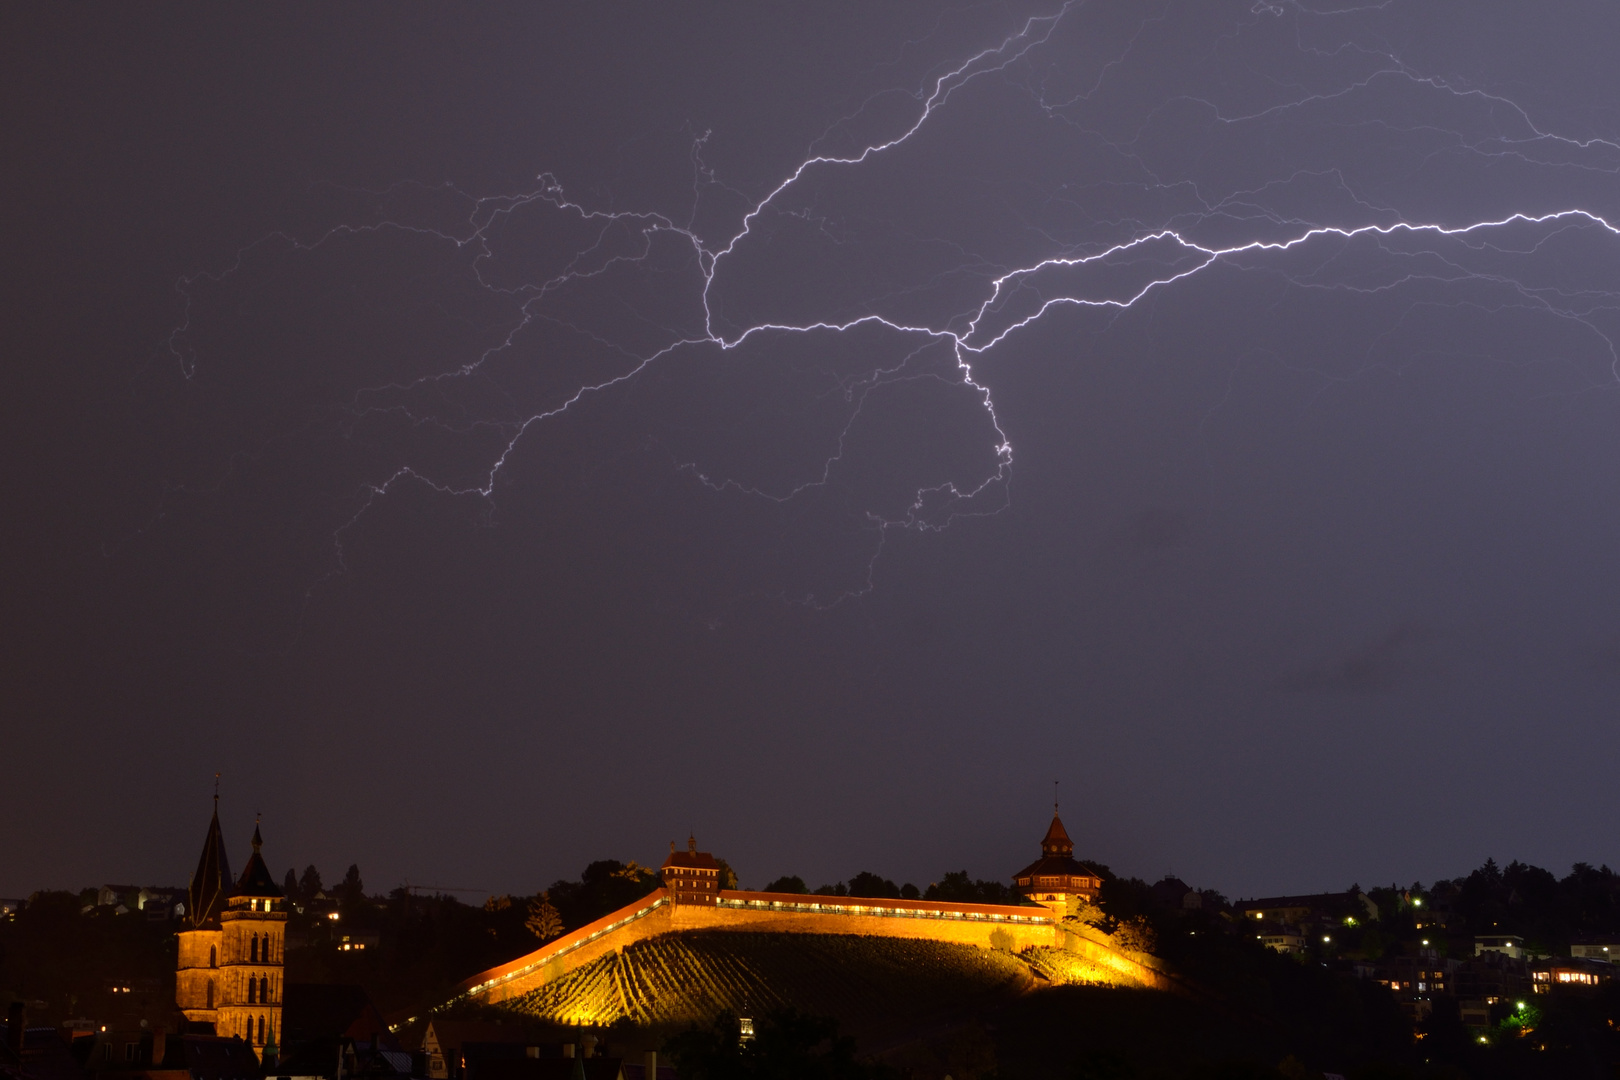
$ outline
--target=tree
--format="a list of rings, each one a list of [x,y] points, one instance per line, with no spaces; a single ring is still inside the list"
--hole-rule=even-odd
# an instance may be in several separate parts
[[[532,934],[542,942],[550,940],[561,935],[564,929],[561,917],[556,907],[552,905],[548,893],[542,892],[529,901],[525,926]]]
[[[1151,886],[1138,878],[1122,878],[1117,876],[1103,881],[1098,894],[1098,903],[1110,918],[1121,922],[1153,912],[1157,907]]]
[[[780,877],[765,885],[763,891],[776,893],[807,894],[811,891],[801,877],[795,875]]]
[[[1082,899],[1079,903],[1073,916],[1079,922],[1105,929],[1107,921],[1106,914],[1100,906],[1089,900]]]
[[[848,885],[848,894],[853,897],[884,898],[900,898],[900,891],[894,882],[868,871],[862,871],[850,879]]]
[[[566,929],[574,929],[637,901],[658,887],[660,878],[656,872],[633,863],[625,863],[614,860],[599,860],[588,865],[578,881],[558,880],[546,890],[551,904],[556,908]]]
[[[312,901],[322,892],[323,886],[320,874],[313,865],[307,865],[298,881],[298,892],[301,899],[306,903]]]
[[[297,875],[294,869],[289,868],[286,873],[282,887],[284,895],[290,900],[297,900],[299,896],[298,889]]]
[[[1120,948],[1136,952],[1151,953],[1156,943],[1156,936],[1154,930],[1145,917],[1137,916],[1121,922],[1113,933],[1114,942]]]
[[[737,890],[739,881],[738,876],[724,859],[716,858],[719,869],[719,890]]]
[[[999,904],[1017,904],[1021,897],[1009,886],[996,881],[972,880],[964,870],[946,873],[938,882],[932,883],[924,894],[924,899],[948,902]]]
[[[363,882],[357,864],[351,864],[338,887],[338,895],[343,904],[352,904],[364,899],[364,891]]]

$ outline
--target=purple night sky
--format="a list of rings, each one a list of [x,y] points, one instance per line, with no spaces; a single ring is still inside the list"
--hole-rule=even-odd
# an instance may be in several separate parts
[[[1461,875],[1485,859],[1616,864],[1620,585],[1620,14],[1604,3],[1197,2],[800,4],[736,3],[12,7],[0,23],[5,207],[2,731],[7,801],[0,896],[118,881],[183,884],[206,827],[215,772],[231,858],[241,861],[258,810],[271,869],[360,866],[369,889],[424,882],[528,893],[601,857],[654,863],[690,830],[755,888],[781,873],[829,883],[864,870],[925,885],[951,869],[1002,879],[1035,855],[1057,779],[1077,857],[1243,896]]]

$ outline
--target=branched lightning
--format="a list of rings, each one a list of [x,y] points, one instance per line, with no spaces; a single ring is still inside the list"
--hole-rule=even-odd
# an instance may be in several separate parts
[[[1014,450],[977,363],[1062,309],[1122,313],[1217,269],[1284,275],[1292,288],[1374,292],[1473,283],[1499,290],[1530,310],[1583,327],[1600,344],[1615,382],[1620,385],[1620,354],[1602,317],[1620,306],[1611,288],[1572,289],[1524,280],[1503,267],[1571,229],[1620,240],[1610,216],[1580,205],[1537,206],[1464,221],[1411,220],[1330,171],[1300,170],[1267,183],[1278,188],[1319,179],[1344,196],[1332,222],[1270,208],[1263,188],[1209,193],[1199,180],[1165,176],[1142,152],[1144,133],[1176,108],[1200,110],[1217,126],[1234,129],[1347,103],[1387,82],[1507,120],[1484,133],[1442,130],[1442,151],[1613,175],[1620,171],[1620,140],[1560,134],[1534,122],[1528,109],[1492,91],[1416,70],[1389,51],[1345,43],[1336,48],[1371,59],[1370,71],[1252,107],[1228,107],[1200,94],[1171,94],[1127,132],[1102,132],[1090,111],[1103,107],[1111,79],[1135,57],[1147,28],[1164,22],[1164,11],[1146,18],[1117,51],[1101,60],[1083,90],[1059,95],[1049,88],[1057,33],[1085,7],[1071,0],[1056,10],[1028,18],[1009,35],[926,81],[913,95],[913,114],[888,135],[840,153],[810,151],[759,198],[746,198],[733,230],[716,240],[700,234],[695,206],[712,190],[742,195],[704,161],[711,131],[694,138],[691,149],[693,212],[600,210],[570,196],[557,176],[544,172],[531,192],[464,199],[470,210],[457,229],[389,221],[340,225],[310,240],[278,232],[243,250],[226,270],[180,282],[186,306],[168,346],[188,380],[200,364],[191,342],[194,288],[231,279],[253,254],[272,248],[305,253],[386,230],[410,233],[470,254],[479,287],[514,300],[518,317],[493,345],[436,373],[368,386],[346,406],[355,419],[382,415],[460,435],[494,435],[494,449],[474,482],[452,481],[408,461],[364,484],[358,504],[334,532],[335,571],[345,568],[344,535],[397,486],[408,481],[445,495],[490,499],[527,433],[635,380],[671,357],[703,350],[720,355],[786,338],[875,333],[897,343],[893,357],[835,381],[846,410],[829,455],[802,476],[776,485],[734,477],[710,463],[681,459],[675,466],[710,490],[785,505],[834,482],[873,390],[931,381],[973,396],[991,440],[983,472],[916,486],[908,504],[863,510],[871,540],[859,585],[789,597],[820,608],[870,589],[886,536],[893,530],[937,530],[964,516],[997,514],[1006,504]],[[977,83],[1017,88],[1041,116],[1136,167],[1143,192],[1189,194],[1193,204],[1150,220],[1095,215],[1092,223],[1112,240],[1063,235],[1063,229],[1030,226],[1047,251],[1014,266],[972,255],[959,272],[979,280],[980,298],[969,306],[923,320],[885,314],[883,296],[868,300],[868,310],[824,318],[733,321],[716,298],[770,221],[812,214],[788,203],[812,178],[855,173],[918,142]],[[610,375],[579,381],[537,409],[514,399],[509,416],[445,417],[411,404],[421,391],[473,379],[539,324],[560,328],[621,359]],[[634,346],[576,320],[552,302],[628,267],[645,266],[664,249],[682,251],[697,279],[683,325],[652,323],[662,343]],[[487,270],[497,259],[496,233],[520,214],[537,208],[568,222],[587,237],[558,267],[536,280],[504,283]],[[1365,247],[1385,257],[1383,277],[1359,279],[1337,269],[1344,253]],[[1256,19],[1343,17],[1346,11],[1315,15],[1293,4],[1261,3],[1250,13]],[[1327,55],[1300,39],[1300,54]]]

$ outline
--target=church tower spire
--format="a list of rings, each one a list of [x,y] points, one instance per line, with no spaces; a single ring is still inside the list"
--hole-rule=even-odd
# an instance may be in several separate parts
[[[220,967],[223,946],[222,917],[233,884],[218,817],[218,777],[216,773],[212,816],[198,864],[188,887],[185,918],[178,936],[179,942],[175,1002],[189,1023],[213,1026],[217,1020],[217,1010],[223,999]]]
[[[189,888],[185,927],[180,932],[175,1002],[189,1023],[207,1025],[217,1035],[245,1040],[268,1068],[276,1063],[282,1020],[286,903],[262,856],[263,843],[257,820],[251,842],[252,852],[240,877],[233,884],[219,823],[217,788],[214,811],[197,869]]]
[[[196,870],[188,888],[186,921],[192,929],[219,928],[219,917],[231,888],[232,878],[218,817],[218,794],[216,785],[213,814]]]

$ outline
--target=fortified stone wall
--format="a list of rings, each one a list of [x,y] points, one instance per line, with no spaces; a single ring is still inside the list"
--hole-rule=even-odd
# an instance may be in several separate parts
[[[1062,947],[1099,968],[1118,976],[1121,983],[1159,990],[1181,991],[1182,987],[1159,969],[1155,958],[1143,956],[1139,959],[1121,952],[1109,944],[1107,935],[1089,925],[1070,923],[1061,927]]]
[[[525,995],[607,954],[660,934],[692,930],[729,930],[753,932],[827,934],[919,939],[1017,952],[1031,946],[1064,948],[1065,932],[1043,908],[724,891],[716,905],[674,904],[661,888],[642,900],[559,939],[526,956],[474,976],[459,987],[456,1000],[474,1000],[495,1004]],[[1132,972],[1142,966],[1119,956]],[[1130,980],[1153,985],[1132,973]]]

